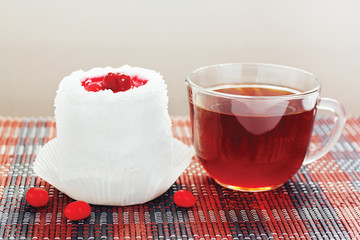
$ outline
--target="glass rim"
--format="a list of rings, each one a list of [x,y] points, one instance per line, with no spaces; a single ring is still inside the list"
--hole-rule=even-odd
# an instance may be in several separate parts
[[[222,64],[216,64],[202,67],[198,68],[193,71],[186,77],[185,82],[190,87],[199,89],[201,92],[209,94],[214,96],[231,98],[238,99],[252,99],[262,100],[285,99],[298,99],[305,98],[306,96],[320,92],[321,86],[321,81],[313,74],[307,71],[297,68],[289,66],[283,65],[263,63],[224,63]],[[239,95],[220,92],[203,87],[196,84],[191,80],[192,76],[199,72],[213,68],[227,66],[233,66],[239,65],[237,66],[251,66],[268,67],[280,69],[284,69],[298,72],[306,75],[312,78],[316,81],[317,85],[313,88],[307,91],[294,93],[285,95],[267,96],[253,96]]]

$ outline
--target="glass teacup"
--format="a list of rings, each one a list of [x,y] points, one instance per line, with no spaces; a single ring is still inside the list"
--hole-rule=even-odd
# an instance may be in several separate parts
[[[280,186],[292,177],[302,165],[312,162],[326,154],[332,148],[339,138],[343,129],[346,119],[345,111],[341,105],[335,100],[327,98],[320,98],[321,83],[314,75],[305,71],[290,67],[266,64],[248,64],[235,63],[210,66],[198,69],[191,73],[187,78],[191,120],[194,146],[198,157],[206,170],[218,183],[230,189],[253,192],[274,189]],[[308,151],[313,129],[317,109],[324,109],[333,112],[335,116],[335,120],[333,129],[324,145],[315,151]]]

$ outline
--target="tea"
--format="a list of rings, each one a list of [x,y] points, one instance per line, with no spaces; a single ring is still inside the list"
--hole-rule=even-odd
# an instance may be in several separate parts
[[[259,100],[240,101],[230,98],[223,98],[219,101],[209,95],[204,95],[201,104],[193,103],[190,96],[190,112],[193,129],[194,146],[199,158],[207,172],[220,184],[233,189],[248,191],[258,191],[271,189],[281,185],[294,175],[301,166],[306,154],[311,137],[316,108],[306,110],[301,99],[294,99],[290,101],[282,100],[275,102],[268,103],[266,97]],[[223,85],[210,89],[217,92],[235,95],[252,96],[279,96],[299,93],[295,89],[259,84],[240,84],[236,85]],[[189,91],[189,96],[193,95]]]

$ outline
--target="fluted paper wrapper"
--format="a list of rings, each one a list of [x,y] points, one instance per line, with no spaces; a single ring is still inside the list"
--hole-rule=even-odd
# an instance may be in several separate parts
[[[93,204],[104,205],[121,206],[139,204],[147,202],[163,194],[176,180],[190,163],[194,153],[193,149],[187,146],[177,139],[173,138],[171,144],[172,152],[167,161],[160,160],[161,164],[150,167],[150,165],[144,164],[130,170],[126,169],[117,169],[117,174],[109,176],[83,175],[78,175],[71,179],[61,179],[59,176],[57,157],[57,142],[56,138],[47,143],[39,152],[34,163],[34,170],[37,175],[73,199],[80,200]],[[74,172],[77,169],[68,169]]]

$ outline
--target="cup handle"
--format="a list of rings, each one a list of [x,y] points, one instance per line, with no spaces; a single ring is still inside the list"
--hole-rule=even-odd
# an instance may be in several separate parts
[[[314,151],[308,153],[308,154],[304,162],[304,164],[308,164],[315,161],[323,156],[331,150],[332,148],[336,143],[340,137],[344,128],[346,120],[346,114],[344,109],[342,105],[337,101],[333,99],[327,98],[321,98],[317,106],[318,109],[328,110],[329,111],[333,113],[334,113],[334,124],[333,128],[326,141],[320,148]]]

